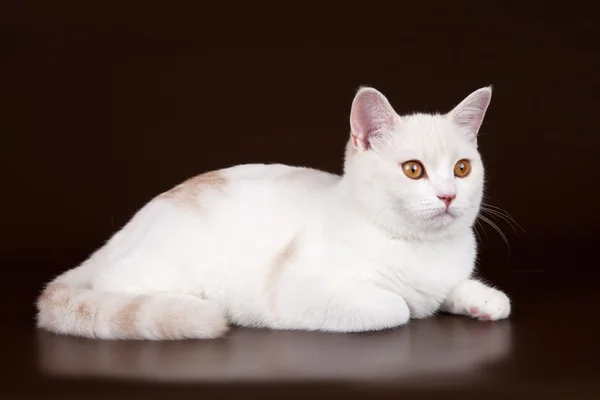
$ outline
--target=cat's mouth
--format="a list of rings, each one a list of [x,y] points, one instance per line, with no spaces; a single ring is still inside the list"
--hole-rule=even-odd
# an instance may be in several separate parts
[[[455,218],[455,214],[448,208],[445,209],[440,211],[436,216],[436,218],[447,219],[451,219]]]

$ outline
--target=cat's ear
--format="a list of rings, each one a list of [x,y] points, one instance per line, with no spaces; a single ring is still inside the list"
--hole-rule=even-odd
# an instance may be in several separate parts
[[[384,132],[393,130],[397,122],[398,117],[396,113],[385,96],[374,88],[366,87],[361,87],[356,94],[352,104],[350,120],[352,142],[355,148],[359,150],[368,150],[371,146],[371,140]]]
[[[476,142],[478,134],[486,112],[491,100],[492,91],[492,87],[488,86],[475,91],[468,96],[449,113],[450,118],[459,126],[464,129],[469,137],[469,140]]]

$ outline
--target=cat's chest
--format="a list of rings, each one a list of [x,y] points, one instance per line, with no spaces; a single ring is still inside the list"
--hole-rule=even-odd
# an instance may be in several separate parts
[[[399,294],[404,298],[412,312],[414,317],[419,318],[429,316],[435,312],[453,287],[471,275],[474,266],[475,252],[474,243],[469,236],[433,242],[411,242],[392,240],[376,243],[360,248],[355,247],[347,250],[349,255],[345,261],[359,267],[364,275],[369,277],[376,285]]]
[[[462,281],[470,276],[474,267],[475,250],[469,238],[460,238],[434,243],[405,243],[390,250],[387,254],[387,259],[381,275],[387,277],[391,289],[399,292],[407,302],[415,318],[419,318],[429,316],[437,310],[452,288]]]

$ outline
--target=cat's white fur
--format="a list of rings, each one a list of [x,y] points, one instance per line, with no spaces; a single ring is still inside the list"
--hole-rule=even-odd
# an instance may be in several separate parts
[[[491,98],[491,87],[476,90],[447,114],[416,114],[399,117],[384,95],[372,88],[362,87],[354,98],[350,117],[351,133],[346,149],[344,173],[340,176],[312,169],[278,165],[240,165],[200,175],[154,198],[137,212],[129,222],[85,262],[52,280],[38,299],[38,326],[57,333],[104,339],[156,339],[211,338],[222,336],[231,325],[297,330],[317,330],[337,332],[373,331],[401,326],[413,318],[427,318],[440,310],[490,321],[508,317],[511,303],[505,294],[472,278],[476,254],[473,224],[478,213],[484,186],[484,169],[477,147],[477,136]],[[405,175],[401,166],[407,160],[419,160],[425,167],[426,177],[414,181]],[[472,172],[465,178],[454,177],[454,164],[461,159],[471,160]],[[437,196],[456,195],[446,215],[446,205]]]

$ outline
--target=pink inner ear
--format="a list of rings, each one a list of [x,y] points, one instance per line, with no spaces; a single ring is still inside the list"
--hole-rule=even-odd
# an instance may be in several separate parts
[[[382,131],[393,129],[395,121],[395,112],[389,104],[386,98],[380,93],[373,89],[362,89],[356,96],[352,107],[351,116],[351,127],[353,138],[353,142],[357,148],[359,143],[364,149],[370,149],[370,144],[369,140],[373,137],[379,135]]]
[[[451,112],[452,117],[456,124],[464,128],[468,129],[471,134],[477,135],[482,123],[491,98],[491,90],[487,88],[476,91],[470,95]]]

